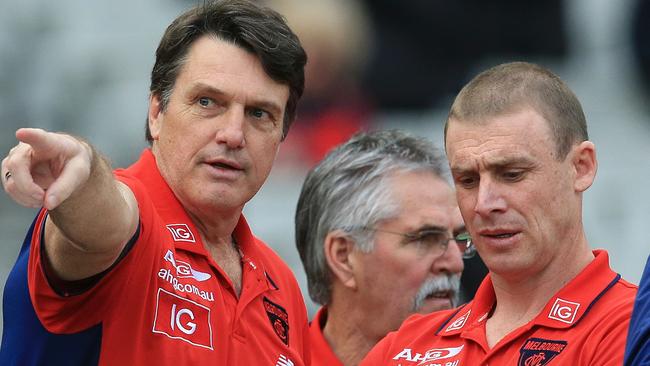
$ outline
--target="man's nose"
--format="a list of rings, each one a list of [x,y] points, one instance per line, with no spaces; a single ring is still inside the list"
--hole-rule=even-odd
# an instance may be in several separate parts
[[[218,143],[223,143],[232,149],[237,149],[243,147],[245,144],[245,140],[244,131],[246,119],[245,118],[245,112],[243,108],[236,107],[232,106],[224,115],[219,116],[218,127],[215,137]]]
[[[450,240],[446,249],[444,253],[437,259],[433,263],[431,269],[433,273],[438,274],[443,272],[453,274],[459,274],[464,270],[464,265],[462,257],[462,253],[460,249],[455,240]]]
[[[489,178],[482,178],[479,183],[474,209],[477,214],[483,217],[489,217],[494,211],[504,211],[506,207],[505,201],[499,192],[499,185]]]

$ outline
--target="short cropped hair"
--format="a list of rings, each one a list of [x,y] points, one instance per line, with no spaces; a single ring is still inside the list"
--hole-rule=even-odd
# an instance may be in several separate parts
[[[555,140],[555,157],[559,160],[563,160],[576,142],[588,140],[586,119],[580,103],[575,95],[559,77],[550,71],[538,65],[524,62],[513,62],[496,66],[481,73],[469,82],[460,92],[455,99],[449,113],[445,127],[445,144],[447,130],[451,120],[478,123],[482,119],[518,111],[526,107],[531,107],[543,117],[549,125]]]
[[[255,55],[260,61],[264,70],[271,79],[289,87],[289,96],[285,109],[283,124],[283,139],[295,117],[297,103],[304,91],[304,68],[307,58],[298,38],[290,29],[281,15],[271,9],[247,0],[216,0],[203,3],[189,10],[178,17],[168,26],[160,42],[156,52],[156,59],[151,74],[150,94],[160,97],[162,111],[166,108],[178,76],[186,60],[189,50],[195,41],[204,36],[212,36],[231,43]],[[147,120],[146,129],[146,139],[149,143],[153,141]]]
[[[394,130],[357,134],[348,141],[330,152],[320,163],[309,172],[303,185],[296,209],[295,224],[296,245],[306,272],[310,297],[317,303],[326,304],[331,301],[331,274],[324,255],[324,240],[328,233],[339,229],[350,236],[361,251],[370,252],[373,247],[373,234],[360,228],[373,226],[383,220],[393,218],[400,214],[400,208],[393,200],[389,178],[397,173],[419,171],[429,172],[442,178],[444,173],[444,161],[440,153],[428,140],[412,136],[406,133]]]

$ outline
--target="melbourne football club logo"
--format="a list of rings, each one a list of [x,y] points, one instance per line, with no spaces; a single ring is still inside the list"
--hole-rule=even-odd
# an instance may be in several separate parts
[[[520,356],[518,364],[520,366],[543,366],[547,364],[565,349],[568,343],[566,341],[556,340],[552,340],[537,338],[529,338],[524,343],[524,344],[520,349]]]
[[[263,302],[264,308],[271,323],[272,328],[276,334],[285,345],[289,345],[289,323],[288,314],[284,308],[279,305],[272,302],[268,298],[264,297]]]
[[[169,224],[165,225],[172,235],[173,240],[177,242],[181,241],[186,242],[195,242],[195,238],[192,232],[187,224]]]

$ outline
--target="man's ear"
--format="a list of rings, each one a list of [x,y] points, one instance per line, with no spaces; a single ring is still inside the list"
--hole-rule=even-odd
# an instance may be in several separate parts
[[[597,162],[595,148],[594,144],[590,141],[583,141],[574,148],[572,162],[575,173],[574,188],[576,192],[583,192],[591,186],[595,178],[597,170]]]
[[[354,270],[353,262],[350,258],[355,248],[355,242],[348,234],[340,230],[336,230],[327,234],[324,240],[324,253],[326,261],[333,276],[334,281],[339,281],[342,285],[351,289],[355,289],[357,285]]]
[[[149,98],[148,117],[148,124],[151,135],[154,140],[158,140],[161,127],[162,119],[162,104],[159,95],[151,93]]]

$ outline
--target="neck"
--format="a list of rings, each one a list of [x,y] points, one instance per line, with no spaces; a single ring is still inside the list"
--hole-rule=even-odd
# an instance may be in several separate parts
[[[585,241],[584,244],[575,244],[566,251],[558,252],[538,271],[531,273],[520,274],[516,276],[502,275],[492,272],[492,280],[497,300],[499,305],[509,305],[513,308],[530,309],[532,304],[536,305],[537,310],[541,310],[552,296],[556,293],[576,276],[595,258]]]
[[[344,366],[356,366],[380,339],[372,335],[366,327],[370,320],[366,319],[358,307],[353,306],[353,304],[345,304],[332,302],[328,307],[327,317],[326,322],[323,328],[323,334],[331,349]]]
[[[569,246],[564,246],[569,249],[562,252],[558,251],[550,262],[538,272],[522,274],[515,276],[504,276],[491,272],[491,276],[496,298],[496,304],[493,314],[488,320],[486,330],[489,346],[491,347],[507,334],[529,322],[536,317],[552,297],[577,275],[595,258],[588,246],[586,240],[580,240]]]
[[[241,215],[241,210],[235,214],[221,215],[215,212],[213,216],[208,220],[202,220],[206,215],[194,215],[188,211],[189,215],[200,233],[203,244],[210,256],[214,261],[222,270],[231,282],[234,293],[237,298],[241,295],[242,277],[242,273],[241,252],[234,238],[233,233]]]
[[[188,215],[189,216],[204,240],[204,242],[207,246],[214,245],[231,245],[232,241],[232,236],[236,226],[241,216],[241,208],[235,212],[223,213],[217,212],[213,210],[208,214],[198,213],[187,211]]]

